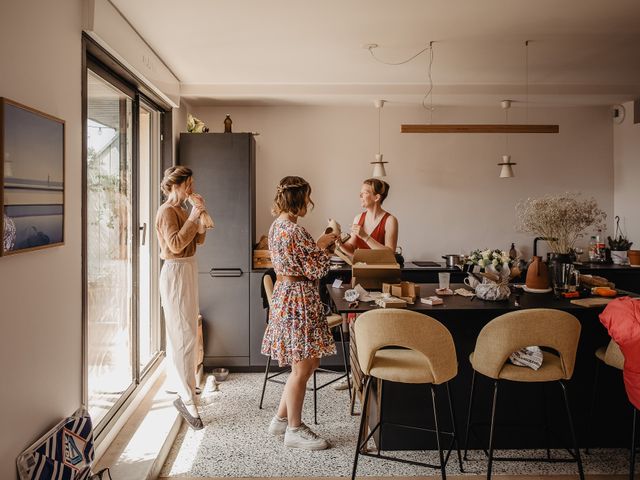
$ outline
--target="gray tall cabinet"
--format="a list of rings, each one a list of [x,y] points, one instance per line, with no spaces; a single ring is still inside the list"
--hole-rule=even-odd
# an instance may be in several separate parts
[[[204,351],[204,366],[244,366],[261,363],[255,352],[255,341],[264,331],[265,311],[262,307],[260,292],[262,272],[252,270],[252,248],[255,237],[255,140],[250,133],[216,133],[194,134],[184,133],[180,135],[179,154],[179,163],[194,170],[195,190],[206,199],[207,207],[215,221],[215,228],[208,232],[205,244],[198,248],[197,257],[199,276],[199,301],[205,334]],[[251,343],[252,333],[254,338],[252,351]]]

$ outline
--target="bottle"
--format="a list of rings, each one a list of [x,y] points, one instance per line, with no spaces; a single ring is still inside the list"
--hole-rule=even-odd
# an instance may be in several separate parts
[[[591,235],[589,245],[588,252],[589,260],[590,262],[594,262],[598,261],[598,248],[597,239],[595,235]]]
[[[512,243],[509,252],[509,258],[513,260],[516,260],[517,256],[517,251],[514,243]]]
[[[227,114],[225,119],[224,122],[224,133],[232,133],[232,127],[231,129],[232,123],[232,121],[230,117],[230,114]]]
[[[596,237],[597,247],[598,258],[597,262],[604,262],[606,259],[605,243],[604,242],[601,229],[598,229],[598,233]]]

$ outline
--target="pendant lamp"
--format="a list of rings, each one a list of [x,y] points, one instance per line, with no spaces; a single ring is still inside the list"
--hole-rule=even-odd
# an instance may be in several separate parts
[[[383,154],[380,153],[381,125],[381,111],[384,105],[385,101],[383,100],[377,100],[373,103],[378,111],[378,152],[375,156],[375,161],[370,163],[374,165],[373,174],[371,175],[375,178],[381,178],[386,176],[386,170],[384,164],[389,162],[383,161]]]
[[[503,155],[502,156],[502,161],[496,165],[501,166],[500,178],[511,178],[515,176],[512,167],[517,164],[511,162],[511,157],[508,153]],[[505,112],[505,125],[508,125],[508,111],[511,105],[511,100],[504,100],[501,102],[501,106]],[[508,135],[505,135],[505,151],[508,152]]]

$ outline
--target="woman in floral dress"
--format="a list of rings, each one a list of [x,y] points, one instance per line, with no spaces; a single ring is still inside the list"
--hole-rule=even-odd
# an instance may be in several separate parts
[[[277,216],[269,231],[269,247],[272,261],[277,277],[269,311],[269,320],[262,344],[262,353],[278,360],[280,366],[291,365],[292,372],[287,381],[282,395],[277,413],[272,420],[268,430],[273,435],[285,435],[284,446],[314,450],[321,450],[329,447],[328,442],[317,435],[302,422],[301,414],[308,379],[319,365],[321,356],[336,354],[335,345],[325,318],[316,280],[326,275],[329,269],[329,255],[327,250],[336,240],[335,234],[324,234],[316,242],[305,229],[297,224],[297,219],[306,215],[308,205],[312,205],[310,185],[302,177],[288,176],[279,182],[272,212]]]

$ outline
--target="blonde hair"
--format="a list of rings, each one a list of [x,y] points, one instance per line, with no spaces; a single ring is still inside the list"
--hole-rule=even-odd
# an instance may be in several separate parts
[[[382,180],[375,178],[371,178],[363,181],[363,184],[369,185],[372,189],[373,193],[380,196],[380,204],[382,204],[387,197],[390,187],[388,183]]]
[[[164,177],[161,182],[160,186],[163,193],[167,196],[171,195],[172,185],[180,185],[192,177],[193,173],[191,169],[187,167],[183,166],[172,166],[165,170]]]
[[[297,216],[309,203],[313,208],[314,204],[310,197],[311,193],[311,187],[309,183],[301,177],[295,176],[287,176],[280,181],[276,189],[276,194],[272,208],[272,214],[276,216],[283,212],[290,213]]]

